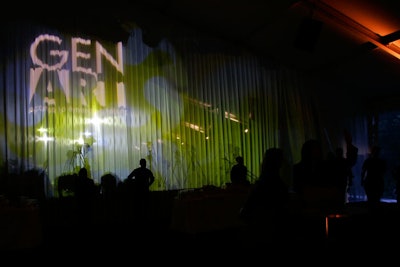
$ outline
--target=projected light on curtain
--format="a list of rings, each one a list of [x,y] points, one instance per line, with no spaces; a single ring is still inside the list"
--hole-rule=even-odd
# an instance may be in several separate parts
[[[239,55],[197,52],[189,45],[183,45],[178,49],[166,41],[162,41],[157,48],[150,48],[142,42],[140,29],[134,29],[127,43],[112,43],[40,29],[29,29],[29,34],[23,31],[16,31],[16,37],[9,40],[3,55],[5,63],[2,67],[3,97],[1,137],[4,146],[1,153],[3,165],[8,164],[9,172],[19,172],[33,168],[45,168],[52,183],[62,174],[76,172],[83,166],[87,167],[92,178],[97,182],[104,173],[112,172],[122,180],[138,165],[140,158],[146,158],[157,179],[151,190],[164,190],[202,187],[206,185],[222,186],[229,181],[229,172],[237,155],[242,155],[249,170],[249,180],[253,182],[257,177],[263,152],[269,147],[280,146],[283,137],[289,148],[300,148],[307,124],[309,111],[299,105],[296,75],[283,71],[264,71],[254,57],[243,53]],[[283,130],[295,132],[300,136],[299,143],[289,142],[290,134],[281,135]],[[292,122],[290,117],[294,111],[300,118]],[[288,103],[284,108],[276,103],[282,102]]]

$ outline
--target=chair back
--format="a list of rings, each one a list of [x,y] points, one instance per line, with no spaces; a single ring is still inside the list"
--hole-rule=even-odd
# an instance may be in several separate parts
[[[61,198],[75,195],[76,187],[76,181],[78,176],[75,174],[65,174],[60,176],[59,176],[57,180],[57,184],[58,196]]]

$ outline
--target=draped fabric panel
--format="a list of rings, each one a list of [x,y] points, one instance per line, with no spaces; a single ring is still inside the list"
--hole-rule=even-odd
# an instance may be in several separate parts
[[[195,36],[173,41],[163,40],[154,48],[143,43],[141,28],[134,28],[126,42],[114,42],[99,40],[92,36],[72,35],[43,27],[19,23],[10,25],[10,33],[2,50],[1,75],[1,159],[5,174],[20,173],[33,168],[43,170],[49,179],[49,195],[53,191],[58,176],[67,173],[73,173],[83,166],[88,168],[90,176],[98,183],[104,173],[113,173],[122,181],[138,165],[140,158],[146,158],[157,179],[150,190],[163,190],[197,188],[207,185],[222,187],[230,181],[229,173],[237,155],[242,155],[249,170],[249,181],[254,182],[257,178],[264,150],[273,147],[283,147],[288,158],[287,179],[290,184],[290,164],[299,160],[301,145],[307,139],[318,135],[318,123],[307,97],[302,94],[302,76],[294,71],[275,64],[267,65],[246,51],[224,44],[215,49],[213,43],[203,47],[199,46]]]

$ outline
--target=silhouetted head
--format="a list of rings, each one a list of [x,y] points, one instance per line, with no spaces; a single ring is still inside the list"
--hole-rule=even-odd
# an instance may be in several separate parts
[[[322,149],[320,143],[316,140],[314,139],[310,139],[304,143],[302,147],[301,154],[302,161],[313,161],[322,159]]]
[[[146,167],[146,159],[142,158],[141,160],[140,158],[140,166],[142,167]]]
[[[273,174],[279,172],[280,169],[282,165],[284,158],[284,157],[282,149],[278,148],[271,148],[267,150],[266,151],[264,155],[262,164],[262,168],[261,172],[264,174]]]
[[[82,167],[79,171],[79,177],[87,177],[87,169],[84,167]]]
[[[244,164],[244,160],[243,157],[239,156],[237,157],[236,158],[236,162],[239,164]]]

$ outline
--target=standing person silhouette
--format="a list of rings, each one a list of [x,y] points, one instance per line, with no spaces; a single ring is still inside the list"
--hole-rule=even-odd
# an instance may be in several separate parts
[[[97,189],[93,179],[88,176],[88,172],[86,168],[82,167],[79,171],[76,182],[76,186],[75,195],[77,203],[78,213],[79,219],[83,220],[84,223],[88,223],[91,218],[93,210],[94,202],[97,196]]]
[[[133,195],[134,215],[136,215],[138,220],[142,222],[146,220],[148,211],[149,199],[150,187],[154,182],[155,178],[151,170],[147,168],[146,163],[147,165],[146,159],[142,158],[139,162],[141,166],[135,169],[128,175],[127,180],[133,180]]]
[[[301,200],[304,200],[305,194],[305,190],[310,187],[324,186],[326,182],[325,179],[325,164],[323,156],[322,147],[319,141],[315,139],[310,139],[303,143],[301,150],[301,160],[293,165],[293,189],[299,196]]]
[[[232,185],[248,185],[249,183],[249,181],[247,179],[247,172],[248,172],[247,168],[244,164],[244,160],[242,156],[237,156],[236,158],[236,162],[237,162],[231,169],[230,173],[230,177]]]
[[[361,184],[364,188],[367,198],[367,202],[370,208],[376,208],[380,202],[382,196],[384,191],[384,178],[386,171],[386,161],[380,157],[381,149],[379,146],[372,146],[370,155],[363,163],[361,173]]]
[[[284,159],[283,151],[279,148],[270,148],[265,152],[261,166],[261,173],[250,193],[242,209],[242,215],[246,217],[256,215],[268,216],[280,214],[287,206],[289,194],[289,188],[282,178],[280,174]]]
[[[278,148],[270,148],[265,152],[261,166],[261,172],[259,178],[255,183],[240,211],[240,216],[246,223],[252,236],[255,238],[254,243],[257,246],[265,242],[271,242],[270,244],[276,247],[285,243],[287,231],[286,223],[291,220],[287,220],[289,199],[289,187],[281,176],[281,170],[285,158],[282,149]]]
[[[326,175],[328,178],[328,185],[337,190],[337,194],[338,199],[336,200],[338,205],[341,205],[347,203],[347,194],[348,188],[352,185],[352,181],[354,177],[352,170],[352,166],[350,161],[344,157],[343,147],[337,147],[334,154],[332,152],[332,157],[327,158],[327,168]]]
[[[76,236],[81,241],[75,245],[84,247],[89,244],[96,234],[92,224],[95,218],[95,208],[96,202],[98,195],[98,191],[97,187],[92,178],[88,176],[88,171],[85,167],[81,167],[76,178],[75,198],[76,202],[78,221],[77,220]]]

